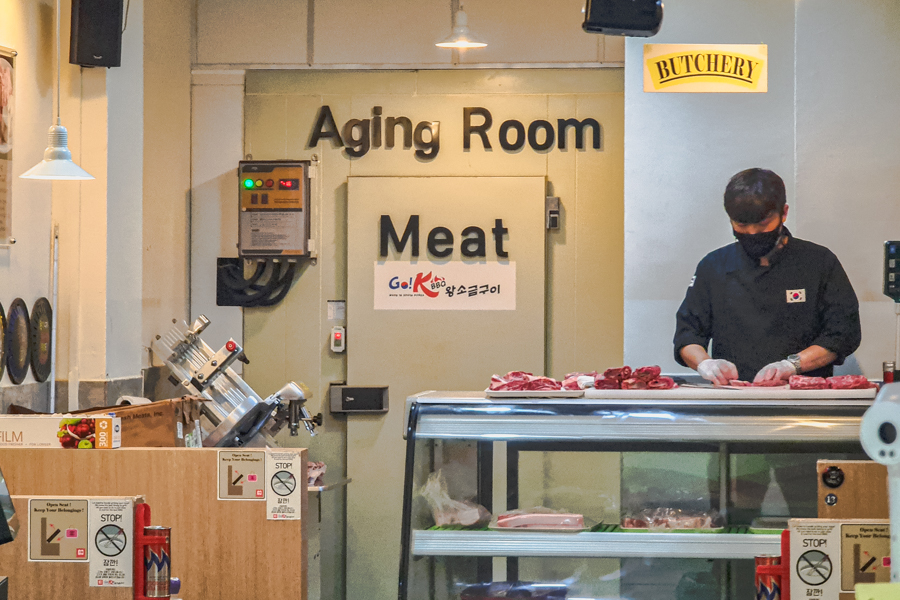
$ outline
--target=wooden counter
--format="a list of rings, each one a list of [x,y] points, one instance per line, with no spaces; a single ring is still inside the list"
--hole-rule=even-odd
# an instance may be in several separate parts
[[[188,600],[246,600],[250,598],[307,598],[307,540],[305,530],[308,508],[307,494],[303,492],[301,521],[266,521],[266,502],[217,500],[217,449],[131,448],[114,450],[0,449],[0,467],[14,496],[144,496],[152,511],[152,524],[172,527],[172,575],[183,580],[179,597]],[[42,600],[49,598],[123,599],[132,597],[132,589],[88,588],[88,563],[27,563],[27,532],[21,531],[15,542],[0,546],[0,573],[9,577],[10,597],[19,600]],[[23,531],[27,526],[27,501],[23,497],[15,501]],[[303,449],[301,460],[305,466],[308,453]]]

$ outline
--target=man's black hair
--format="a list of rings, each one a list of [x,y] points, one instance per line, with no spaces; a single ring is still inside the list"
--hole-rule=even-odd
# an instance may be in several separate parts
[[[758,168],[751,168],[735,174],[728,183],[724,195],[724,207],[730,219],[740,224],[754,224],[762,222],[774,212],[781,213],[786,202],[786,196],[784,183],[780,176],[772,171]]]

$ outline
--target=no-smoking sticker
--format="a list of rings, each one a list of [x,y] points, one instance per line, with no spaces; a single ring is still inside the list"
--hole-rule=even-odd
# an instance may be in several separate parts
[[[302,499],[306,493],[305,469],[301,452],[281,449],[269,449],[266,453],[266,467],[269,474],[267,504],[267,520],[301,520]]]
[[[94,587],[133,587],[133,552],[134,506],[133,500],[129,498],[90,499],[90,563],[89,586]]]

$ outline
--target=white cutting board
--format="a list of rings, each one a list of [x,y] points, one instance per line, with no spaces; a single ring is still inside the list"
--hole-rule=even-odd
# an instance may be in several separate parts
[[[665,400],[677,399],[692,400],[735,400],[758,399],[806,400],[829,399],[874,399],[877,393],[877,389],[849,390],[796,390],[772,388],[715,388],[679,387],[674,389],[664,390],[603,390],[589,389],[585,390],[584,399],[619,400],[623,399],[648,400],[656,399]]]

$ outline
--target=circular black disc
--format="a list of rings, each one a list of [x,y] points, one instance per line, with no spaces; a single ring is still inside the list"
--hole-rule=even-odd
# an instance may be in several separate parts
[[[8,322],[7,331],[7,368],[10,379],[14,384],[20,384],[25,378],[28,372],[30,360],[30,321],[26,304],[21,298],[16,298],[11,305],[7,317]]]
[[[0,303],[0,377],[1,379],[6,368],[7,346],[6,340],[7,338],[7,320],[4,308]]]
[[[52,309],[48,300],[42,297],[37,300],[32,308],[30,322],[31,350],[30,357],[32,373],[38,382],[45,382],[50,375],[52,350],[51,330],[52,318]]]

